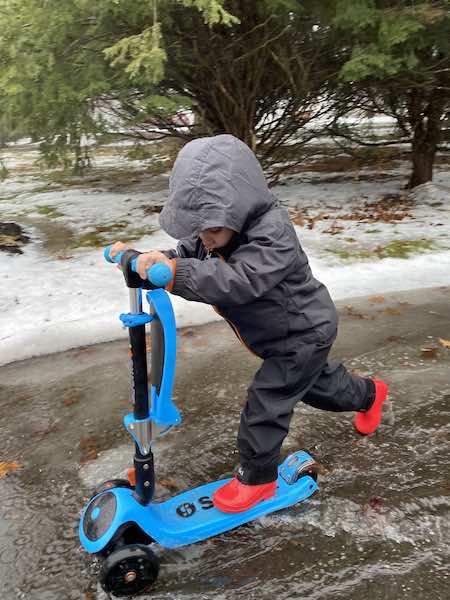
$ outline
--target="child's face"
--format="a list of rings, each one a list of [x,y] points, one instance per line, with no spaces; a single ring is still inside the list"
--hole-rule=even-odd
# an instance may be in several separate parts
[[[205,230],[199,234],[199,236],[203,244],[208,250],[212,250],[226,246],[231,239],[235,231],[225,227],[213,227]]]

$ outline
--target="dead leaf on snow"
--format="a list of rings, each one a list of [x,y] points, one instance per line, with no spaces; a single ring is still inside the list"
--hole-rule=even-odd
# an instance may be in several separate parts
[[[414,218],[410,211],[412,204],[408,199],[397,197],[383,197],[374,202],[369,202],[364,205],[350,214],[340,216],[341,219],[369,223],[383,222],[390,223],[395,223],[401,221],[406,218]]]
[[[318,221],[324,219],[328,219],[329,217],[330,216],[323,213],[321,213],[313,217],[309,217],[308,220],[308,229],[312,230],[314,228],[316,221]]]
[[[56,257],[57,260],[62,261],[69,260],[75,257],[72,255],[70,255],[58,254]]]
[[[368,298],[368,301],[372,303],[384,303],[385,301],[385,297],[381,295],[377,295],[379,296],[372,296]]]
[[[336,224],[337,223],[333,223],[330,227],[330,228],[323,231],[323,233],[326,233],[331,235],[335,235],[340,233],[345,230],[345,228]]]
[[[301,213],[298,213],[294,215],[293,214],[292,219],[293,223],[298,226],[303,227],[305,226],[305,222],[304,218]]]
[[[438,338],[439,343],[444,347],[450,349],[450,340],[445,339],[441,338]]]
[[[22,466],[17,462],[13,461],[9,462],[5,461],[0,461],[0,479],[4,478],[7,475],[19,469]]]

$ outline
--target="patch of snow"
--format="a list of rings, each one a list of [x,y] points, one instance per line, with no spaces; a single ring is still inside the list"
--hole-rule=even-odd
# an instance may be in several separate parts
[[[450,285],[450,174],[437,169],[435,182],[416,188],[412,196],[417,202],[409,208],[411,215],[397,222],[364,222],[341,219],[350,212],[363,210],[365,204],[388,195],[398,195],[405,177],[400,168],[387,180],[378,180],[374,171],[372,181],[346,180],[329,183],[318,178],[302,181],[303,176],[274,188],[274,192],[284,204],[313,218],[323,213],[329,218],[315,220],[313,228],[296,226],[300,241],[308,256],[315,277],[326,284],[334,300],[431,286]],[[25,246],[23,255],[1,255],[0,266],[0,364],[127,336],[118,319],[119,313],[128,311],[128,294],[120,272],[105,262],[100,249],[73,249],[66,260],[48,254],[42,234],[28,223],[27,231],[34,241]],[[158,225],[158,216],[150,207],[164,203],[168,191],[111,193],[101,189],[71,188],[32,194],[29,187],[32,181],[17,178],[2,184],[3,198],[1,202],[2,220],[20,220],[23,213],[29,218],[40,216],[39,207],[51,207],[61,215],[48,220],[68,227],[76,234],[83,234],[105,225],[121,224],[121,229],[108,240],[124,239],[134,231],[153,231]],[[178,326],[183,327],[220,319],[211,307],[172,296]],[[434,244],[430,250],[411,255],[408,259],[391,258],[375,259],[374,249],[395,241],[424,239]],[[141,236],[133,245],[140,250],[174,248],[177,242],[158,229],[153,233]],[[334,236],[327,232],[334,223],[346,228]],[[342,259],[342,249],[349,250],[350,260]],[[369,259],[357,258],[362,250],[368,252]],[[7,196],[15,189],[20,191],[14,199]]]

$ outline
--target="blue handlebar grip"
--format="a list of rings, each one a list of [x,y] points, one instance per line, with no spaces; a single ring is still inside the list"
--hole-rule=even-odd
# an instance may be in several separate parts
[[[166,263],[155,263],[148,269],[147,274],[148,280],[156,287],[165,287],[172,279],[172,270]],[[125,252],[120,252],[112,259],[110,255],[111,244],[104,249],[104,257],[107,262],[112,263],[120,264],[122,256]],[[137,262],[138,256],[131,260],[131,269],[133,272],[137,272]]]
[[[121,263],[121,259],[124,253],[125,252],[120,252],[113,258],[110,256],[111,244],[104,249],[104,257],[107,262],[114,264],[119,264]]]
[[[110,245],[104,249],[104,257],[106,261],[110,263],[114,263],[114,261],[110,256],[110,250],[112,246]]]
[[[147,271],[147,277],[150,282],[156,287],[165,287],[172,279],[172,271],[168,265],[164,263],[154,263]],[[131,267],[132,271],[137,272],[137,262],[138,256],[131,261]]]
[[[148,278],[152,284],[158,287],[165,287],[172,279],[172,270],[167,264],[163,263],[155,263],[147,272]]]

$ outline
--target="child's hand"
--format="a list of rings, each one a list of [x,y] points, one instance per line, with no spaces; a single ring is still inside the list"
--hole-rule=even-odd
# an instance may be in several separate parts
[[[112,259],[114,259],[116,255],[129,249],[131,249],[129,245],[119,241],[112,245],[110,249],[109,254]]]
[[[147,271],[153,264],[158,263],[163,263],[167,264],[171,267],[171,261],[164,254],[160,252],[155,250],[140,255],[137,260],[137,271],[140,277],[145,280],[147,279]]]

